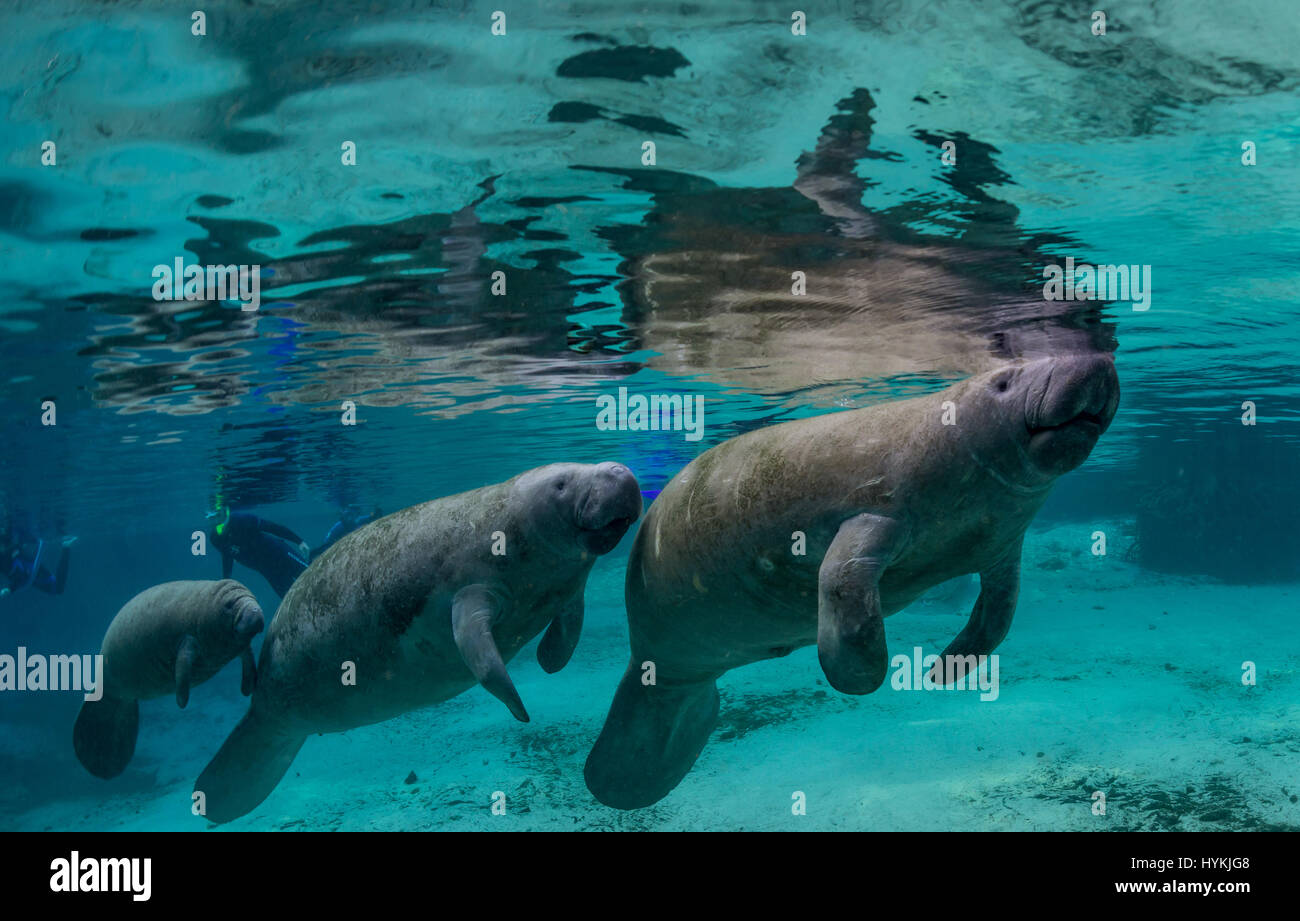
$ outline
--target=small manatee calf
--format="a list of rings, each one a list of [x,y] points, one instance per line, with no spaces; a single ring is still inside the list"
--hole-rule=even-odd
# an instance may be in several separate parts
[[[625,587],[632,657],[584,770],[589,790],[606,805],[627,809],[650,806],[668,794],[692,768],[718,718],[717,678],[728,670],[817,643],[820,664],[831,686],[846,694],[868,694],[882,685],[890,664],[882,621],[934,586],[966,573],[978,573],[981,587],[968,623],[945,651],[933,678],[949,684],[997,647],[1007,633],[1016,606],[1023,535],[1057,478],[1082,463],[1111,421],[1120,399],[1117,377],[1109,354],[1083,353],[1017,362],[965,380],[933,395],[775,425],[731,439],[699,456],[675,476],[651,506],[631,549]]]
[[[191,688],[211,678],[237,656],[243,660],[242,693],[249,696],[255,686],[255,669],[250,640],[263,629],[264,615],[251,592],[236,580],[178,581],[153,586],[132,598],[113,619],[103,639],[103,694],[99,700],[85,700],[74,726],[74,750],[80,762],[92,774],[105,780],[121,774],[133,756],[138,732],[139,702],[174,693],[181,709],[187,705]]]
[[[534,469],[502,483],[406,508],[347,534],[309,567],[290,588],[268,630],[258,665],[258,683],[248,711],[194,785],[207,818],[220,824],[250,812],[273,791],[309,735],[352,729],[450,699],[479,683],[501,701],[519,721],[530,718],[506,670],[506,663],[545,628],[536,657],[550,674],[569,662],[582,628],[586,579],[597,557],[611,551],[642,511],[638,481],[624,465],[561,463]]]

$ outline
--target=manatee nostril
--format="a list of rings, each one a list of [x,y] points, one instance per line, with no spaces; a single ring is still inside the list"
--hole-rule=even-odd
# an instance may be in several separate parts
[[[631,470],[621,463],[613,462],[605,462],[599,465],[602,471],[608,475],[620,479],[632,477]]]

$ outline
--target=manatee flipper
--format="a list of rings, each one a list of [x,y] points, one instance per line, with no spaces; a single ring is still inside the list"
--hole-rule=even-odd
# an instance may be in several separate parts
[[[889,664],[878,583],[898,544],[898,523],[892,519],[864,512],[842,523],[823,560],[819,571],[817,644],[820,664],[831,686],[842,693],[863,694],[873,692],[883,683]]]
[[[246,646],[240,654],[242,667],[241,682],[241,692],[243,696],[250,696],[256,685],[256,666],[251,647]]]
[[[537,649],[537,660],[545,672],[554,673],[562,669],[570,660],[579,640],[584,618],[584,589],[580,588],[576,596],[567,603],[554,618],[545,633]]]
[[[1008,633],[1017,604],[1020,578],[1022,542],[1017,542],[1016,546],[989,570],[980,573],[981,589],[967,624],[947,647],[930,671],[930,679],[947,685],[964,676],[981,657],[992,653]],[[975,663],[965,657],[975,657]]]
[[[462,588],[453,599],[451,621],[454,641],[467,667],[483,687],[503,702],[514,716],[522,722],[529,722],[529,717],[509,675],[491,631],[493,623],[500,615],[502,602],[497,594],[483,584],[474,584]]]
[[[601,732],[585,764],[584,774],[589,791],[603,804],[620,809],[636,809],[654,804],[674,789],[692,768],[717,721],[720,700],[714,679],[685,684],[643,684],[640,664],[633,660],[620,683]]]
[[[199,648],[197,639],[191,635],[186,635],[177,648],[175,668],[175,687],[177,704],[181,709],[186,708],[190,692],[192,670],[198,656]]]
[[[204,816],[214,823],[226,823],[247,814],[261,804],[277,785],[287,771],[306,738],[258,715],[255,710],[249,709],[195,783],[194,792],[203,794]]]
[[[139,726],[139,704],[135,699],[126,700],[105,696],[100,699],[84,701],[74,727],[74,748],[77,758],[92,775],[104,779],[110,779],[121,774],[133,756]]]

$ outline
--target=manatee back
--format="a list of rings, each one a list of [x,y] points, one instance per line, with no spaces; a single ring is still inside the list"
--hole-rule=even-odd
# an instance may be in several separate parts
[[[806,534],[804,561],[812,560],[814,571],[840,522],[866,509],[888,510],[898,503],[908,487],[904,455],[922,407],[903,410],[895,403],[778,424],[733,438],[705,452],[680,471],[652,504],[638,533],[629,566],[629,585],[634,571],[643,569],[648,578],[671,581],[681,573],[740,571],[744,560],[760,550],[771,551],[772,562],[780,566],[782,552],[789,558],[794,529]]]
[[[371,722],[431,701],[429,696],[451,696],[473,683],[451,639],[449,614],[451,598],[459,588],[484,578],[483,559],[493,531],[513,528],[501,484],[404,508],[346,535],[310,566],[288,591],[268,630],[259,661],[254,707],[265,716],[302,722],[313,731],[328,731]],[[357,687],[342,684],[343,665],[349,661],[357,671]],[[456,676],[443,689],[443,676]]]

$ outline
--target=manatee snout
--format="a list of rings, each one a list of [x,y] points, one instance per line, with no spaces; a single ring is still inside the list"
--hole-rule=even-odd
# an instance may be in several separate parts
[[[234,631],[237,637],[243,640],[250,640],[263,630],[265,621],[263,611],[254,599],[250,596],[236,602],[234,621]]]
[[[1036,464],[1047,472],[1059,474],[1073,469],[1083,462],[1113,419],[1119,403],[1119,384],[1113,361],[1108,354],[1079,354],[1041,360],[1029,372],[1034,379],[1028,389],[1030,397],[1026,407],[1026,424],[1029,434],[1029,454]]]
[[[592,467],[585,497],[580,506],[577,523],[584,533],[584,542],[589,550],[602,555],[612,549],[642,512],[642,501],[639,483],[629,468],[619,463],[605,462]]]

